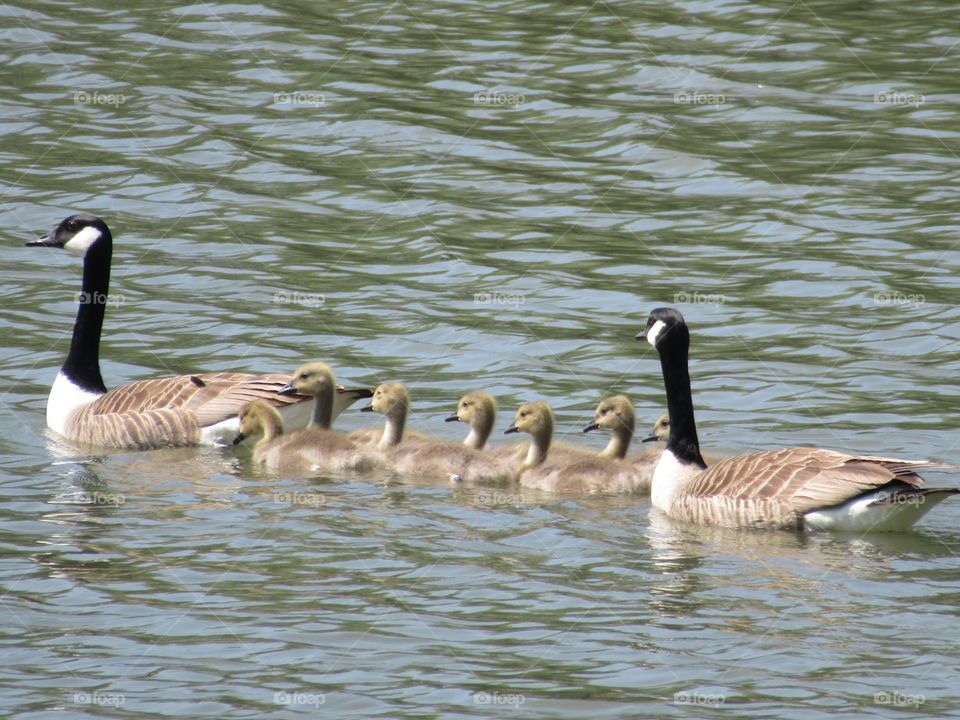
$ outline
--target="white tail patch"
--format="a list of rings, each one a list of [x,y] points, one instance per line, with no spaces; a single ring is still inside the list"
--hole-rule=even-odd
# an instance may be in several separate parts
[[[917,520],[947,497],[949,493],[913,494],[907,493],[900,495],[894,494],[889,490],[879,490],[856,498],[838,507],[808,512],[804,516],[804,525],[810,529],[843,532],[897,532],[909,530]]]
[[[102,393],[89,391],[78,386],[61,370],[58,374],[52,386],[48,397],[46,417],[48,427],[62,435],[68,435],[66,430],[71,419],[79,410],[102,397]]]

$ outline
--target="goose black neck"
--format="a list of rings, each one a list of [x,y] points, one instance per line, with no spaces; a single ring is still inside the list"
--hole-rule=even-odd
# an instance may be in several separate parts
[[[658,344],[666,392],[670,426],[670,433],[666,446],[681,462],[696,464],[702,468],[706,467],[700,452],[694,413],[688,364],[689,342],[689,332],[684,324],[672,328]]]
[[[77,385],[92,392],[106,392],[99,365],[99,347],[108,292],[112,249],[111,239],[108,235],[101,238],[85,252],[82,286],[70,350],[61,371]]]

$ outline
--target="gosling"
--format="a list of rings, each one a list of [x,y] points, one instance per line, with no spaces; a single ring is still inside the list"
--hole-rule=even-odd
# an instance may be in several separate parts
[[[370,471],[376,464],[373,454],[363,452],[359,446],[345,436],[330,429],[337,390],[334,373],[326,363],[314,362],[302,366],[296,371],[290,383],[278,392],[286,394],[291,393],[315,397],[311,425],[288,435],[283,434],[282,418],[268,404],[257,401],[249,403],[240,414],[240,432],[233,443],[238,444],[247,436],[264,435],[254,446],[254,461],[273,470],[284,472],[323,472]]]
[[[592,454],[583,454],[552,459],[548,457],[552,441],[554,418],[552,410],[546,402],[535,401],[519,407],[513,424],[505,433],[525,432],[531,435],[528,451],[517,472],[516,479],[522,486],[555,492],[590,494],[605,492],[637,492],[643,490],[642,478],[628,463],[609,457]]]
[[[512,478],[512,469],[509,463],[497,461],[479,450],[461,443],[404,431],[410,404],[409,393],[402,383],[387,383],[375,389],[371,405],[361,410],[380,412],[386,416],[383,432],[377,437],[361,431],[358,437],[362,437],[376,448],[382,463],[397,473],[467,482],[503,482]],[[486,441],[479,433],[471,442]]]

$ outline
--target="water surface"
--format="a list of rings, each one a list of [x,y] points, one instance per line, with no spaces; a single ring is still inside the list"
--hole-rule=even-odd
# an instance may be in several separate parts
[[[349,384],[407,381],[414,395],[414,429],[454,438],[464,428],[443,423],[462,391],[483,387],[498,396],[501,431],[520,402],[541,397],[555,406],[563,441],[602,445],[579,432],[602,396],[626,391],[647,427],[665,405],[654,351],[633,339],[652,307],[676,304],[690,323],[695,398],[704,446],[724,452],[800,444],[957,462],[958,276],[956,31],[944,2],[875,5],[718,2],[561,4],[327,2],[164,4],[131,8],[22,1],[2,7],[0,147],[7,278],[0,318],[3,587],[5,661],[0,690],[10,717],[477,717],[949,717],[955,715],[960,505],[945,502],[911,534],[860,538],[705,530],[674,523],[651,511],[647,498],[566,497],[505,489],[458,488],[397,478],[276,478],[257,474],[242,450],[85,453],[63,445],[43,430],[46,392],[66,351],[81,267],[74,256],[21,246],[73,211],[102,214],[117,238],[102,363],[108,383],[205,370],[289,371],[307,359],[326,359]],[[342,428],[363,427],[369,415],[344,414]]]

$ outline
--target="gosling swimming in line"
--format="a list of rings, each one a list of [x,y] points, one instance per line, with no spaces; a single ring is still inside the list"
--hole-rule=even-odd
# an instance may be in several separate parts
[[[375,389],[371,404],[361,410],[379,412],[385,416],[384,430],[380,433],[364,430],[351,434],[367,446],[376,448],[381,464],[399,473],[479,483],[495,483],[509,480],[514,472],[511,465],[463,443],[405,432],[405,426],[410,404],[409,392],[403,383],[386,383]],[[483,425],[491,415],[492,397],[489,402],[481,401],[487,411],[478,416],[467,413],[480,427],[472,425],[468,438],[472,444],[486,442]]]
[[[276,472],[361,472],[373,470],[377,465],[377,457],[344,435],[330,429],[336,386],[333,371],[325,363],[315,362],[304,365],[295,372],[292,380],[279,392],[314,397],[312,424],[306,428],[284,435],[281,415],[273,406],[261,399],[249,403],[240,413],[240,430],[234,441],[235,445],[247,437],[264,435],[254,446],[254,461]]]
[[[556,492],[588,494],[604,492],[643,492],[646,484],[642,474],[622,460],[595,454],[585,454],[553,460],[550,456],[554,424],[554,416],[549,404],[543,401],[534,401],[521,406],[517,411],[514,423],[504,433],[526,432],[532,436],[526,456],[517,470],[517,480],[521,486]],[[614,444],[614,449],[619,453],[623,434]]]

